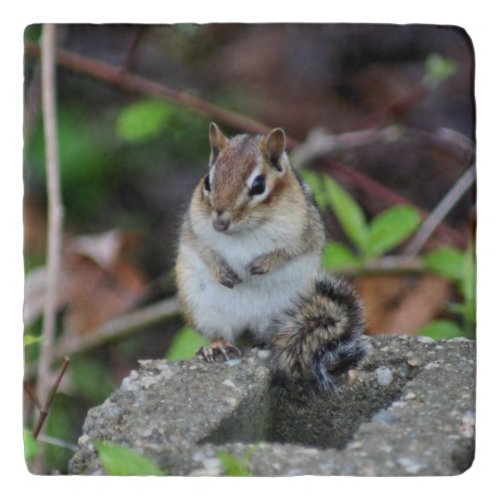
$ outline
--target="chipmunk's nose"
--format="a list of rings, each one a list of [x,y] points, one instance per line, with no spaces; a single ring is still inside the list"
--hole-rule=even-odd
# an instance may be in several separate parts
[[[223,232],[227,230],[230,224],[230,218],[228,213],[224,211],[220,210],[216,210],[214,213],[214,217],[212,222],[214,229],[218,231]]]

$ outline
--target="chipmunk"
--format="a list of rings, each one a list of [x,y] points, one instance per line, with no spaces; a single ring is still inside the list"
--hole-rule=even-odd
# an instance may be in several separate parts
[[[245,331],[250,331],[256,339],[270,346],[272,353],[272,366],[277,380],[286,381],[311,380],[322,388],[334,388],[331,374],[342,372],[355,365],[364,355],[362,306],[356,293],[346,281],[330,277],[320,271],[325,240],[325,229],[311,192],[293,170],[286,152],[286,134],[281,128],[274,129],[265,136],[242,134],[227,139],[216,124],[210,123],[209,136],[211,149],[208,172],[197,185],[183,220],[176,263],[176,275],[179,299],[186,321],[213,343],[197,353],[207,361],[212,361],[218,352],[228,359],[228,353],[241,354],[234,344]]]

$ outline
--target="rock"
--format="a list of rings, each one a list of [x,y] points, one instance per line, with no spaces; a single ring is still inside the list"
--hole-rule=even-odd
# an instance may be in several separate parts
[[[392,371],[388,368],[384,366],[385,367],[381,367],[377,368],[376,373],[377,377],[377,381],[380,385],[385,386],[389,385],[392,381],[393,380],[393,376]]]
[[[407,363],[410,367],[414,368],[418,367],[422,365],[422,361],[420,358],[412,356],[407,359]]]
[[[475,343],[466,340],[424,341],[422,337],[377,337],[367,339],[370,354],[359,364],[355,375],[342,375],[336,379],[337,389],[328,393],[319,392],[307,384],[280,388],[271,383],[268,366],[272,358],[252,349],[236,363],[221,362],[210,364],[197,360],[170,362],[163,360],[146,360],[124,380],[120,388],[100,406],[89,410],[78,445],[78,449],[70,462],[70,472],[74,474],[104,474],[92,442],[97,440],[110,441],[135,449],[152,460],[171,475],[225,475],[225,471],[217,453],[223,449],[237,458],[254,476],[324,475],[415,476],[459,474],[471,466],[474,455],[475,395]]]

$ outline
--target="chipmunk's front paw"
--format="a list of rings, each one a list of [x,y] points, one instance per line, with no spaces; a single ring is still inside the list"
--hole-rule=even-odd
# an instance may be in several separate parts
[[[215,361],[216,354],[221,354],[227,362],[229,359],[229,353],[232,353],[241,358],[241,352],[238,348],[227,341],[223,339],[218,339],[213,341],[210,346],[205,346],[200,348],[196,353],[197,357],[211,363]]]
[[[253,275],[259,275],[267,273],[271,270],[271,263],[267,256],[262,256],[256,258],[249,263],[245,268]]]
[[[222,285],[226,287],[231,288],[238,284],[242,281],[236,273],[228,266],[221,266],[218,278],[218,282]]]

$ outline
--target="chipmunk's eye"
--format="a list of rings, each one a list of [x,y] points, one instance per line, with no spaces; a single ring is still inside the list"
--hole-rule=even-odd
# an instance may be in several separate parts
[[[253,181],[251,187],[249,191],[250,196],[252,196],[262,194],[265,190],[266,185],[265,184],[265,177],[262,175],[258,175]]]
[[[210,192],[210,188],[211,190],[209,175],[206,175],[205,179],[204,180],[204,187],[207,192]]]

